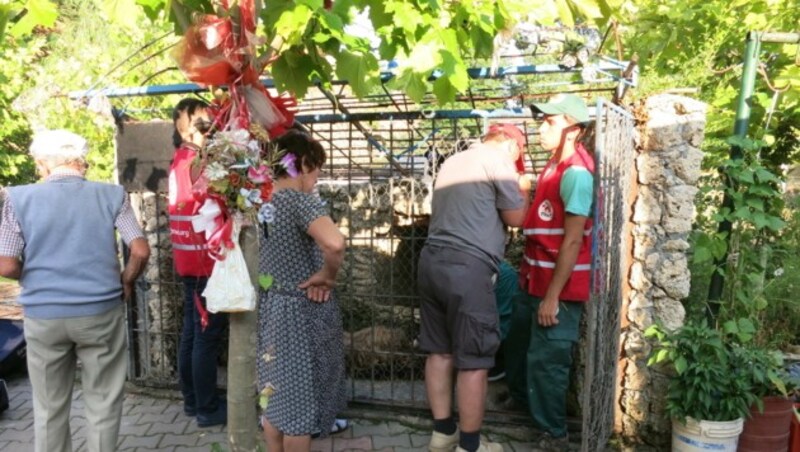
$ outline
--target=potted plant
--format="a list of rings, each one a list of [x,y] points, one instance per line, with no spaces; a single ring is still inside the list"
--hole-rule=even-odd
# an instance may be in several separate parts
[[[656,325],[646,331],[646,337],[655,338],[655,345],[648,364],[668,366],[674,371],[670,379],[666,400],[666,409],[673,422],[672,451],[712,450],[735,451],[745,416],[749,414],[749,409],[758,399],[752,389],[752,377],[746,370],[746,359],[748,355],[737,349],[736,341],[731,340],[731,336],[711,327],[705,322],[687,324],[673,332]],[[751,326],[744,322],[741,326],[746,330]]]
[[[746,373],[750,376],[752,391],[757,397],[744,424],[743,432],[740,437],[738,450],[744,452],[784,452],[788,450],[793,411],[793,402],[789,397],[789,392],[795,384],[785,369],[781,352],[745,345],[737,348],[734,352],[742,354],[742,361],[747,363]]]

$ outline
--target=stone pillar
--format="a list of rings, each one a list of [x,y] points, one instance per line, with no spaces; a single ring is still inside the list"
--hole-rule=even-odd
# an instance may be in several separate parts
[[[668,377],[646,366],[651,347],[644,338],[644,331],[657,321],[669,329],[683,325],[685,313],[681,300],[688,296],[690,288],[690,273],[687,260],[688,238],[695,212],[694,203],[703,155],[699,148],[703,139],[706,120],[706,105],[696,100],[674,95],[658,95],[647,99],[640,114],[642,122],[642,142],[638,145],[636,163],[638,190],[633,210],[633,261],[629,277],[631,291],[625,311],[626,325],[622,333],[622,359],[619,371],[623,374],[620,402],[622,435],[626,438],[660,447],[669,443],[671,424],[665,412],[665,400]]]

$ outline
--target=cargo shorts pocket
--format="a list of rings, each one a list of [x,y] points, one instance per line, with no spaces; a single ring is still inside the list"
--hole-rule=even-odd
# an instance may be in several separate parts
[[[493,357],[499,348],[500,344],[500,338],[497,314],[491,313],[464,313],[461,327],[458,334],[459,347],[465,355],[473,357]]]

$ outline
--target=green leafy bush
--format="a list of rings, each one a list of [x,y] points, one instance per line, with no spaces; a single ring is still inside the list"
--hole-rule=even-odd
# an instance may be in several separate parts
[[[730,421],[749,415],[751,405],[763,410],[762,397],[766,395],[780,394],[787,395],[782,373],[782,360],[779,353],[758,347],[752,341],[756,328],[748,318],[727,322],[722,330],[709,327],[705,322],[689,323],[674,331],[668,331],[659,326],[653,326],[646,331],[645,336],[657,340],[648,365],[662,364],[671,366],[675,373],[669,383],[666,408],[671,418],[682,421],[689,417],[697,420]]]

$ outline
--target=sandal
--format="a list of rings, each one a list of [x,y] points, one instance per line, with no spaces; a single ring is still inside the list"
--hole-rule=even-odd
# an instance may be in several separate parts
[[[343,432],[349,428],[349,420],[341,418],[336,418],[330,430],[330,434],[337,434]]]

